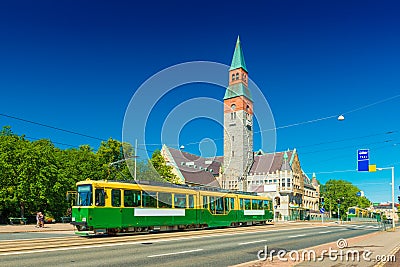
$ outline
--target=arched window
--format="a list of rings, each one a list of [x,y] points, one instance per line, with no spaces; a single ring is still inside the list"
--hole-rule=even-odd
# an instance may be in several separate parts
[[[239,78],[239,73],[236,73],[236,80],[240,79]]]
[[[236,80],[235,79],[235,74],[232,74],[232,81]]]

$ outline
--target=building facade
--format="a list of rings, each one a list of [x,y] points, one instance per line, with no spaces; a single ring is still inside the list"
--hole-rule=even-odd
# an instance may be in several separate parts
[[[248,85],[248,72],[245,62],[240,40],[238,36],[229,72],[229,83],[224,96],[224,155],[210,159],[201,157],[179,150],[168,147],[164,145],[161,152],[166,160],[167,164],[174,167],[174,173],[180,178],[182,182],[191,185],[205,185],[219,187],[230,190],[253,191],[270,197],[273,201],[276,220],[302,220],[318,214],[319,206],[319,186],[315,176],[310,179],[302,170],[298,154],[296,149],[276,153],[253,152],[253,100]]]

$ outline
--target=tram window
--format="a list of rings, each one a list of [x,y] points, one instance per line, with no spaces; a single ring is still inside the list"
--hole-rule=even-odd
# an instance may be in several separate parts
[[[263,209],[263,200],[258,200],[258,209],[261,210]]]
[[[244,199],[244,205],[246,210],[250,210],[251,208],[251,204],[250,199]]]
[[[264,208],[265,210],[269,210],[269,204],[268,200],[264,200]]]
[[[186,208],[186,195],[184,194],[175,194],[174,197],[174,204],[175,208]]]
[[[215,213],[215,198],[214,196],[210,196],[210,211],[211,213]]]
[[[91,185],[79,185],[77,189],[78,192],[78,196],[76,200],[76,205],[79,206],[90,206],[92,205],[91,200],[92,202],[92,189]]]
[[[159,192],[158,195],[158,207],[161,208],[172,208],[172,194],[170,193],[165,193]]]
[[[117,207],[121,206],[121,190],[117,189],[112,189],[111,193],[112,197],[112,205],[113,207]]]
[[[140,191],[126,190],[124,192],[124,206],[127,207],[136,207],[141,206],[140,201],[141,200]]]
[[[95,205],[98,206],[105,206],[105,193],[104,189],[95,189]]]
[[[258,209],[258,200],[254,199],[252,201],[252,209],[254,210]]]
[[[223,198],[221,197],[216,197],[216,214],[224,214]]]
[[[149,192],[143,191],[142,194],[143,207],[157,208],[157,193],[155,192]]]
[[[234,210],[234,198],[230,198],[231,210]]]
[[[208,196],[203,196],[203,207],[204,209],[208,209]]]
[[[243,199],[240,199],[240,209],[243,210],[244,208],[244,203]]]
[[[224,198],[224,208],[227,214],[229,212],[230,208],[230,202],[229,204],[230,198]]]
[[[189,195],[189,208],[194,208],[194,195]]]

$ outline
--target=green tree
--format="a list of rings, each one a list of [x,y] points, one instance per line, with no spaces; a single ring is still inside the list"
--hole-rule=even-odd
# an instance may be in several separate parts
[[[164,158],[161,154],[160,150],[155,150],[152,155],[152,157],[150,161],[155,170],[164,181],[177,184],[177,183],[181,183],[176,175],[172,173],[172,166],[167,166]]]
[[[361,208],[365,208],[370,206],[371,202],[365,197],[358,197],[356,193],[360,191],[360,189],[351,183],[347,181],[343,180],[335,180],[332,179],[326,182],[326,184],[321,186],[321,196],[324,197],[325,209],[332,212],[337,212],[338,208],[339,200],[340,204],[339,210],[341,217],[344,218],[349,207],[357,206]]]

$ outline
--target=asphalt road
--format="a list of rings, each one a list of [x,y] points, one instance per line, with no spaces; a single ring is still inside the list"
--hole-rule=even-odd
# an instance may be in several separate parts
[[[30,266],[39,264],[45,266],[51,265],[74,266],[195,266],[227,266],[257,260],[257,253],[268,245],[268,250],[296,250],[335,241],[341,238],[349,238],[374,232],[379,230],[375,223],[359,225],[332,226],[326,227],[305,226],[300,228],[270,229],[264,229],[260,231],[247,233],[247,232],[209,234],[202,236],[177,237],[170,239],[162,238],[148,241],[108,244],[87,245],[82,247],[49,248],[45,250],[20,252],[12,255],[0,255],[0,266]]]
[[[0,236],[0,241],[15,240],[29,239],[48,238],[58,238],[71,236],[75,236],[74,232],[68,231],[70,232],[57,232],[53,233],[43,232],[31,232],[11,233],[1,233]]]

